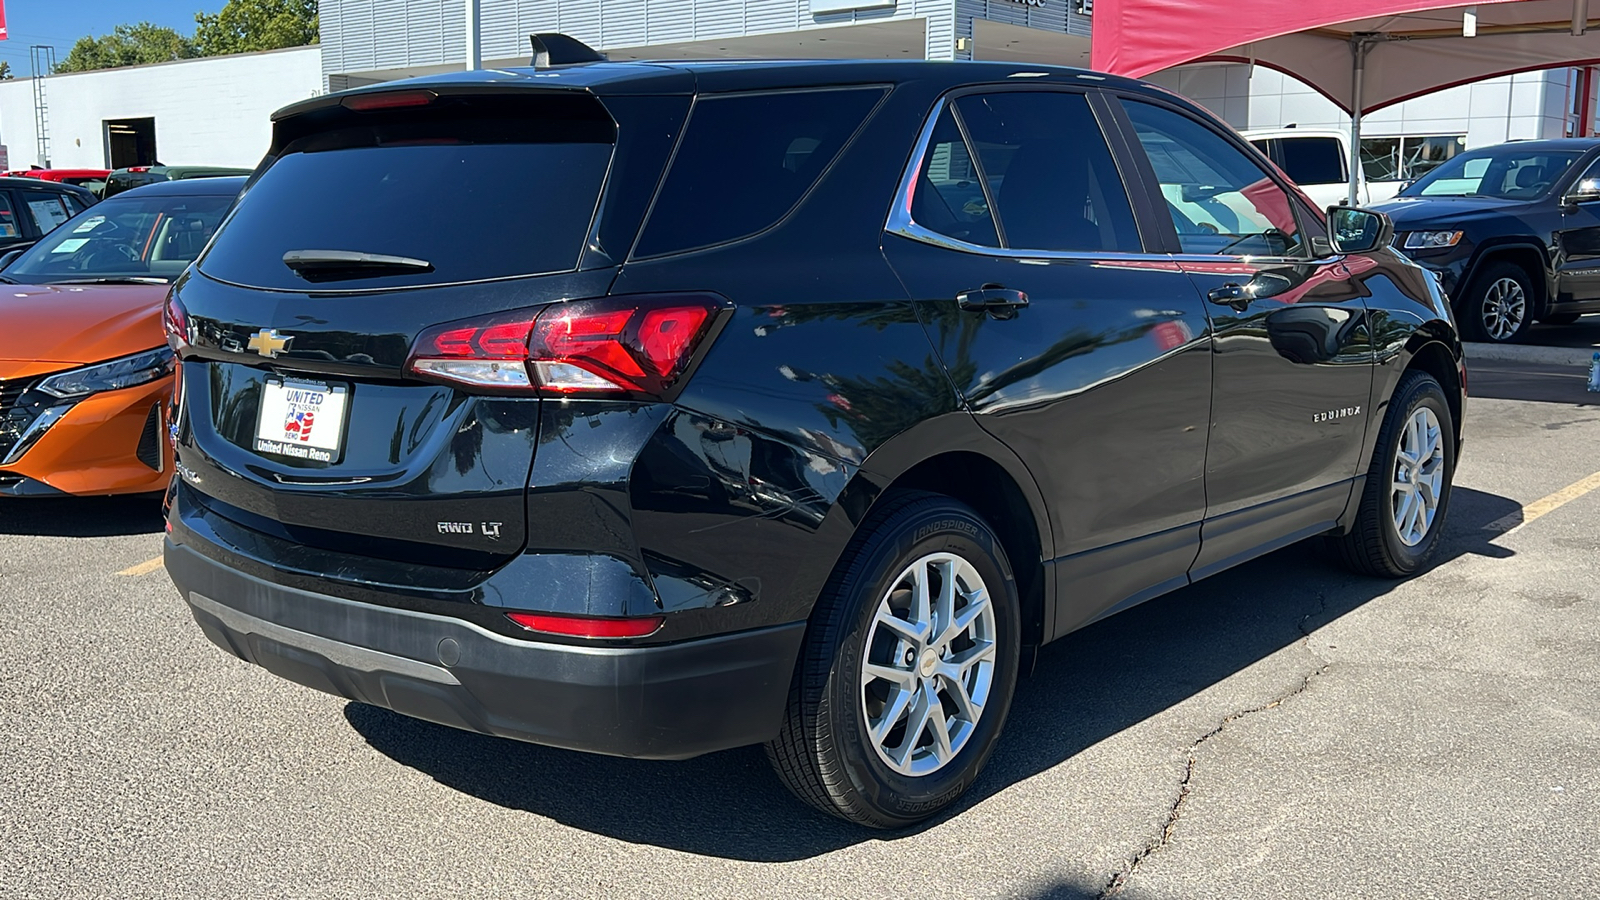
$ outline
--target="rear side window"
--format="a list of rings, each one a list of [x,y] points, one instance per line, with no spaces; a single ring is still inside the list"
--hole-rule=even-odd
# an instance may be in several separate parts
[[[655,256],[715,245],[747,237],[772,226],[788,214],[842,150],[886,92],[880,87],[709,96],[696,101],[687,129],[637,247],[635,256]]]
[[[569,271],[577,266],[612,156],[615,126],[594,98],[509,98],[501,97],[439,100],[436,108],[385,113],[340,111],[336,119],[289,142],[246,194],[199,266],[206,275],[231,283],[281,290],[363,290],[461,282]],[[328,251],[373,254],[423,262],[425,266],[336,272],[289,268],[284,254],[315,254]]]
[[[1305,185],[1333,184],[1346,182],[1346,163],[1342,149],[1336,139],[1327,137],[1282,138],[1278,143],[1281,157],[1278,161],[1284,172],[1298,184]]]
[[[67,207],[64,197],[58,194],[35,191],[22,191],[21,197],[39,234],[47,234],[69,219],[74,212]]]
[[[1029,91],[962,97],[955,105],[968,131],[998,211],[1003,238],[1007,247],[1051,251],[1102,251],[1141,252],[1142,246],[1131,207],[1111,154],[1084,94]]]

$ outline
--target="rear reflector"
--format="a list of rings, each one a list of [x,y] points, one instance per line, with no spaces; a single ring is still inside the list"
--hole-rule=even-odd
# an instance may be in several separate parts
[[[417,340],[406,368],[414,374],[474,387],[514,391],[531,390],[558,395],[621,395],[658,398],[684,378],[722,311],[732,307],[725,299],[709,294],[628,296],[557,303],[538,311],[513,312],[444,324],[424,331]]]
[[[508,618],[520,626],[531,631],[570,636],[593,638],[629,638],[646,636],[658,630],[665,618],[661,616],[634,618],[602,618],[563,616],[520,612],[507,614]]]
[[[391,91],[347,96],[341,102],[345,108],[357,111],[366,111],[395,108],[424,106],[432,103],[439,95],[427,90],[414,90],[410,91]]]

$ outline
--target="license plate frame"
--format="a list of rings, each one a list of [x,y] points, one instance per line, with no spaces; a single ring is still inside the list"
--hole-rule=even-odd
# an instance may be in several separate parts
[[[342,460],[346,442],[351,390],[348,384],[287,377],[269,377],[262,382],[261,397],[251,448],[258,454],[274,460],[304,465],[325,466],[335,465]]]

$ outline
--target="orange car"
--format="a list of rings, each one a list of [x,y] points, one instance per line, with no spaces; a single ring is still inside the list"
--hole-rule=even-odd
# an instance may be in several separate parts
[[[241,177],[163,183],[125,192],[70,219],[0,269],[0,496],[96,495],[161,491],[166,485],[173,461],[166,431],[173,382],[174,358],[166,344],[162,318],[168,286],[200,253],[244,184]]]

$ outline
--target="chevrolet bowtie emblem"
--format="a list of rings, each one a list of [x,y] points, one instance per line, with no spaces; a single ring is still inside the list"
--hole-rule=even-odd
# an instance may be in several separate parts
[[[294,338],[290,336],[279,337],[275,329],[262,329],[257,333],[251,336],[248,343],[248,349],[255,351],[264,357],[273,358],[287,349],[289,344]]]

